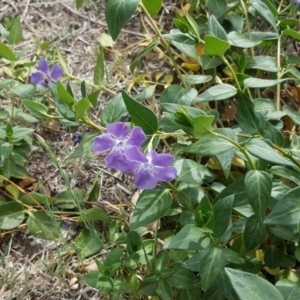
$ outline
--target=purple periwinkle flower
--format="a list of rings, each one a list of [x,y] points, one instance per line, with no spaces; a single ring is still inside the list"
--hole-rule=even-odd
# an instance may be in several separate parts
[[[177,173],[176,169],[170,165],[174,161],[174,157],[170,154],[159,154],[153,150],[146,153],[146,155],[143,154],[140,149],[136,148],[125,150],[124,155],[128,161],[130,161],[134,164],[136,168],[135,172],[134,181],[136,186],[141,189],[154,189],[159,181],[167,182],[171,181],[176,177]]]
[[[98,137],[94,138],[92,146],[92,150],[97,154],[100,154],[105,152],[110,151],[104,160],[107,167],[117,169],[124,173],[132,172],[137,169],[137,163],[129,161],[124,156],[124,152],[128,150],[132,150],[137,149],[145,142],[146,137],[143,131],[140,127],[136,127],[131,131],[130,127],[122,122],[117,122],[106,126],[107,132]]]
[[[35,84],[39,84],[45,87],[48,87],[49,82],[53,83],[55,84],[58,78],[62,76],[63,75],[63,71],[61,67],[59,65],[55,64],[54,64],[52,68],[50,69],[48,64],[46,60],[42,59],[37,62],[38,66],[40,70],[39,72],[35,72],[31,74],[31,78],[30,79],[31,83]]]
[[[300,0],[293,0],[293,3],[299,6],[300,9]]]

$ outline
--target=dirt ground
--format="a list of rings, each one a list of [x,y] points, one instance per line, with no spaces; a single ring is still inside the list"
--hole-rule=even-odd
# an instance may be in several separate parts
[[[95,50],[99,44],[99,39],[102,33],[108,33],[104,14],[105,0],[92,1],[86,0],[85,6],[78,11],[75,6],[75,0],[50,1],[36,0],[0,0],[0,22],[9,15],[20,16],[23,28],[23,42],[17,46],[17,50],[27,49],[26,59],[32,60],[36,52],[36,43],[37,39],[43,42],[55,39],[53,46],[58,48],[68,66],[72,75],[92,82],[96,59]],[[0,232],[0,259],[6,254],[4,268],[0,269],[0,300],[25,299],[78,299],[104,299],[100,292],[90,288],[77,278],[80,272],[78,259],[72,257],[64,259],[57,256],[57,244],[33,238],[23,225],[10,232]],[[72,187],[87,190],[98,173],[101,186],[101,201],[104,207],[109,210],[111,202],[130,207],[129,200],[135,190],[130,176],[123,177],[119,174],[106,169],[102,159],[89,155],[83,159],[74,160],[65,167],[71,179]],[[115,52],[106,52],[106,65],[110,75],[106,85],[115,93],[127,88],[133,78],[129,71],[129,62],[142,48],[134,45],[138,42],[145,39],[145,26],[149,29],[149,33],[153,34],[150,27],[145,23],[138,11],[122,31],[114,47]],[[51,196],[65,189],[63,181],[44,150],[41,148],[31,154],[31,161],[27,167],[32,177],[48,191]],[[79,131],[86,135],[87,128],[69,128],[47,123],[38,125],[35,129],[36,133],[43,137],[61,162],[76,149],[72,141],[72,134]],[[178,1],[169,1],[162,10],[160,15],[157,19],[163,28],[168,29]],[[163,67],[168,71],[164,61],[159,62],[155,53],[149,56],[143,70],[150,75]],[[97,121],[105,104],[113,96],[103,92],[99,98],[99,105],[96,110],[92,112],[92,117]],[[64,224],[64,230],[72,237],[78,233],[78,227],[71,222]],[[89,270],[94,270],[93,257],[83,262]],[[0,99],[2,108],[9,104],[9,99]],[[131,92],[138,92],[141,88],[135,84]],[[72,87],[78,91],[79,83],[72,83]],[[8,250],[8,254],[3,253]]]

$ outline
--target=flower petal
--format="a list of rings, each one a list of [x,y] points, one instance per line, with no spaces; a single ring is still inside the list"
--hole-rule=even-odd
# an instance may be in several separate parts
[[[153,169],[153,176],[159,181],[168,182],[174,180],[177,174],[177,170],[173,167],[172,166],[164,167],[160,167],[154,166]]]
[[[106,133],[98,137],[95,137],[92,144],[92,149],[94,153],[99,154],[100,154],[107,151],[112,149],[116,144],[116,140],[112,139],[110,134]]]
[[[153,176],[149,170],[145,169],[140,169],[135,175],[134,180],[136,187],[138,187],[140,189],[152,189],[156,187],[158,180]]]
[[[39,72],[35,72],[33,73],[32,73],[30,78],[30,82],[34,84],[43,84],[44,82],[44,77],[45,75],[43,73]]]
[[[126,156],[125,158],[119,151],[116,151],[112,150],[105,158],[104,160],[108,168],[111,168],[119,170],[123,173],[135,172],[134,171],[138,168],[137,163],[126,160]]]
[[[159,154],[155,151],[151,151],[150,155],[151,157],[151,163],[154,165],[162,167],[166,167],[173,163],[174,159],[174,156],[170,154]]]
[[[130,131],[131,131],[129,126],[128,126],[122,122],[116,122],[106,126],[107,132],[113,136],[118,140],[120,141],[124,141],[127,136],[129,135]]]
[[[43,59],[44,60],[39,60],[37,63],[41,72],[42,72],[48,76],[50,77],[50,71],[47,61]]]
[[[55,83],[59,77],[61,77],[63,75],[63,71],[61,67],[59,65],[55,64],[54,64],[51,70],[51,72],[50,77],[52,82]]]
[[[137,162],[141,165],[148,162],[148,160],[147,158],[139,148],[133,146],[124,151],[124,156],[125,156],[127,160]]]
[[[127,145],[135,146],[140,148],[146,139],[146,137],[141,127],[134,127],[132,131],[130,135],[130,136],[127,141]]]

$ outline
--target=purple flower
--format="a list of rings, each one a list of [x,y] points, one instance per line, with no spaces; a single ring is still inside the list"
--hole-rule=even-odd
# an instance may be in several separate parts
[[[39,60],[37,63],[40,70],[41,71],[33,73],[32,72],[30,81],[34,84],[39,84],[45,87],[48,87],[48,83],[50,82],[55,84],[58,78],[62,76],[63,75],[63,71],[61,67],[56,64],[54,64],[50,71],[50,69],[46,60],[42,59],[44,60]]]
[[[159,181],[167,182],[171,181],[176,177],[177,173],[176,169],[169,165],[174,161],[174,157],[169,154],[158,154],[157,152],[153,151],[148,152],[145,156],[140,149],[136,148],[132,148],[125,151],[124,156],[136,166],[134,181],[136,186],[141,189],[154,189]]]
[[[293,0],[293,3],[299,6],[300,8],[300,0]]]
[[[101,136],[94,138],[93,142],[92,149],[96,154],[100,154],[105,152],[111,150],[104,160],[107,167],[117,169],[124,173],[132,172],[137,169],[137,163],[129,161],[124,156],[124,151],[129,150],[138,149],[142,145],[146,138],[145,134],[140,127],[136,127],[131,131],[130,127],[121,122],[117,122],[112,124],[106,125],[107,133],[101,135]]]

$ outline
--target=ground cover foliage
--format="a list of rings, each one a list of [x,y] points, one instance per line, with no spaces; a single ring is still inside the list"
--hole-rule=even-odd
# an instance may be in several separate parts
[[[25,224],[32,235],[38,238],[64,242],[65,250],[60,256],[77,255],[84,267],[84,259],[105,250],[106,256],[94,260],[98,269],[90,272],[78,272],[77,276],[88,285],[101,291],[103,299],[235,299],[300,299],[299,277],[300,248],[299,244],[300,208],[299,195],[300,149],[298,101],[299,58],[289,47],[300,39],[297,15],[298,2],[264,0],[240,1],[211,0],[203,1],[188,1],[173,19],[173,29],[165,33],[155,18],[164,5],[162,0],[132,0],[128,1],[108,0],[106,4],[106,20],[111,38],[107,36],[97,51],[97,62],[92,83],[81,79],[78,96],[71,85],[73,76],[59,50],[48,63],[41,54],[51,50],[51,41],[39,44],[39,51],[31,62],[22,63],[23,52],[15,48],[22,40],[22,26],[19,18],[6,18],[0,28],[2,39],[0,43],[1,66],[5,69],[6,79],[1,80],[0,89],[5,90],[12,104],[0,113],[0,184],[2,196],[0,206],[0,230],[11,230]],[[67,127],[85,126],[91,129],[89,134],[73,136],[75,144],[80,144],[67,160],[80,159],[88,155],[106,152],[105,164],[126,174],[134,174],[133,181],[139,189],[132,199],[132,211],[125,211],[112,204],[115,214],[101,208],[101,193],[98,176],[87,192],[72,188],[69,175],[44,138],[34,132],[34,125],[45,120],[57,120]],[[130,88],[112,97],[102,111],[100,119],[94,120],[91,113],[97,108],[100,92],[115,93],[106,86],[107,70],[104,57],[105,49],[112,47],[124,25],[132,18],[137,17],[136,12],[144,15],[153,31],[144,44],[144,50],[137,55],[128,67],[144,90],[137,94]],[[31,193],[23,187],[30,176],[26,168],[30,153],[38,147],[43,147],[64,180],[65,190],[56,195],[49,195],[42,187]],[[147,55],[156,51],[158,58],[165,59],[174,72],[161,83],[159,73],[151,83],[142,73],[141,65],[147,62]],[[79,235],[70,243],[62,232],[62,221],[69,219],[82,225]],[[159,93],[159,103],[146,102]],[[0,265],[6,265],[4,252]],[[85,2],[76,0],[79,9]]]

